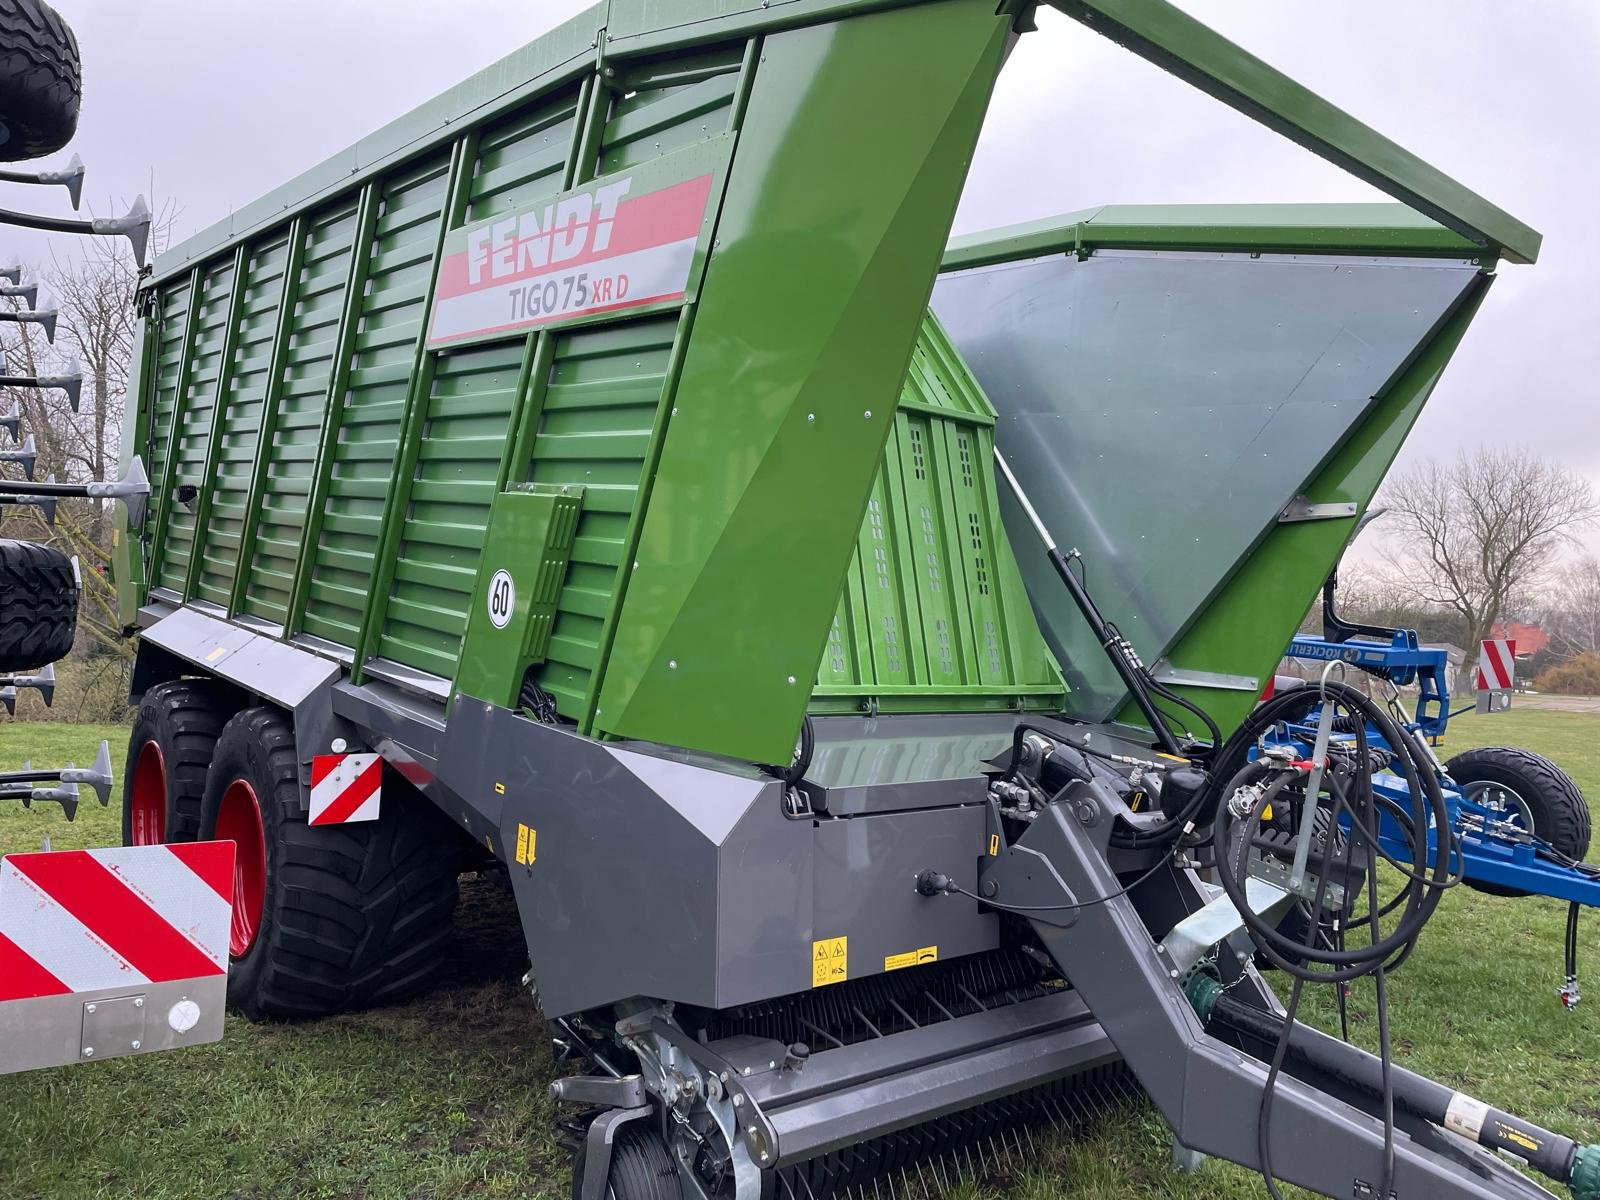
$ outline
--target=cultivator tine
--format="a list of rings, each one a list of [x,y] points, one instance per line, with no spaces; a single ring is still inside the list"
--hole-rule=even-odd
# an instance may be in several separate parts
[[[7,279],[13,284],[20,284],[23,267],[19,262],[0,268],[0,279]]]
[[[39,291],[39,283],[35,281],[27,284],[14,284],[0,285],[0,297],[17,297],[23,299],[29,311],[36,309]]]
[[[136,262],[140,267],[144,267],[152,220],[152,215],[144,196],[140,194],[124,216],[117,218],[94,218],[90,223],[93,233],[108,235],[122,235],[129,238]]]
[[[3,502],[18,503],[41,498],[84,497],[100,499],[120,499],[126,504],[131,524],[140,524],[144,521],[150,486],[141,458],[135,455],[123,480],[114,482],[60,483],[50,480],[40,483],[31,482],[7,481],[2,485],[7,489]],[[22,461],[24,453],[32,453],[33,439],[30,435],[22,451],[0,451],[0,460]]]
[[[26,806],[31,807],[31,802],[55,802],[61,805],[65,817],[69,822],[75,820],[80,798],[78,786],[72,783],[65,783],[54,787],[33,789]]]
[[[55,336],[57,319],[59,314],[56,308],[16,312],[0,311],[0,320],[21,324],[37,324],[43,328],[48,342],[53,344]]]
[[[78,154],[74,154],[65,168],[26,172],[10,170],[0,170],[0,182],[63,186],[67,188],[72,208],[76,211],[80,207],[85,168]]]
[[[8,686],[0,689],[0,705],[3,705],[8,715],[14,717],[16,708],[17,690],[14,686]]]
[[[34,688],[38,690],[46,707],[52,706],[56,679],[53,665],[48,665],[31,674],[16,674],[9,676],[0,677],[0,684],[11,693],[11,700],[7,707],[14,707],[16,691],[20,688]],[[29,764],[24,764],[25,769]]]
[[[75,769],[70,764],[59,773],[63,785],[75,787],[80,784],[88,785],[95,793],[102,807],[108,807],[112,782],[112,766],[108,743],[102,740],[94,763],[87,769]]]
[[[54,496],[33,496],[10,493],[0,493],[0,506],[30,506],[36,508],[47,525],[54,527],[58,499]],[[56,477],[52,474],[47,477],[46,484],[54,484]]]
[[[0,427],[9,432],[13,443],[20,441],[20,427],[23,413],[19,401],[14,400],[10,411],[0,418]]]
[[[34,437],[30,434],[20,448],[12,450],[0,450],[0,461],[7,462],[15,462],[21,464],[29,482],[34,479],[37,448]]]
[[[60,375],[0,376],[0,386],[13,387],[26,387],[42,389],[56,388],[66,392],[72,412],[80,412],[80,399],[83,376],[79,361],[75,358],[69,363],[67,373]]]
[[[0,784],[0,800],[19,799],[25,808],[31,808],[35,802],[52,802],[61,804],[66,820],[74,821],[80,799],[77,785],[69,783],[50,787],[34,787],[25,782]]]

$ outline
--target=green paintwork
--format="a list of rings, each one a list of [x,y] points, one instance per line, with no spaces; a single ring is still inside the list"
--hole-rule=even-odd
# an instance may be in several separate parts
[[[307,241],[304,218],[296,218],[287,233],[287,251],[272,331],[268,338],[269,358],[265,364],[255,448],[244,482],[244,498],[238,515],[239,533],[232,564],[232,580],[227,605],[230,615],[241,611],[260,532],[265,522],[262,505],[268,466],[279,435],[279,419],[285,386],[286,363],[298,308]],[[251,514],[261,514],[260,519],[251,519]]]
[[[173,421],[172,446],[163,493],[168,503],[167,518],[158,525],[151,573],[154,584],[185,597],[197,526],[198,497],[194,511],[172,499],[176,487],[200,488],[207,478],[217,404],[217,392],[230,339],[229,319],[236,291],[234,282],[245,249],[242,244],[235,253],[212,263],[200,273],[198,302],[185,338],[185,357],[179,376],[177,407]]]
[[[422,490],[417,502],[426,504],[431,480],[415,480],[435,381],[442,356],[427,352],[425,332],[432,314],[437,278],[436,268],[449,228],[464,219],[469,197],[471,166],[476,157],[476,133],[469,133],[452,147],[443,204],[431,228],[432,254],[425,262],[428,271],[420,302],[407,309],[408,322],[413,311],[421,324],[411,331],[413,360],[403,406],[393,428],[394,449],[387,467],[388,480],[371,560],[374,574],[366,594],[366,606],[356,629],[353,680],[360,682],[367,662],[376,652],[385,612],[396,577],[400,539],[418,487]],[[416,250],[420,253],[425,245],[419,237]]]
[[[582,501],[581,487],[548,488],[542,485],[519,485],[495,495],[483,541],[481,569],[477,571],[453,692],[516,708],[527,669],[545,658]],[[490,612],[489,591],[497,573],[503,569],[510,576],[513,601],[496,623]]]
[[[280,327],[279,314],[288,277],[289,238],[271,239],[251,253],[239,279],[237,309],[229,318],[233,336],[216,408],[211,454],[197,518],[202,548],[192,564],[188,590],[202,600],[231,609],[241,546],[244,538],[254,467],[266,422],[266,402]]]
[[[806,28],[767,37],[707,270],[639,545],[606,669],[595,724],[605,732],[771,762],[788,760],[815,674],[935,270],[1009,33],[1009,20],[962,0],[862,17],[832,28]],[[915,35],[916,55],[895,52]]]
[[[384,183],[359,321],[351,341],[348,380],[340,405],[337,439],[324,442],[328,459],[326,493],[321,504],[313,507],[322,523],[310,566],[310,579],[301,630],[351,650],[358,644],[378,565],[378,550],[390,504],[390,480],[400,451],[399,436],[415,377],[417,352],[448,187],[451,155],[438,153]]]
[[[982,117],[1021,6],[985,0],[608,0],[161,257],[150,280],[149,384],[134,390],[133,438],[154,482],[149,515],[118,574],[126,612],[151,598],[208,603],[346,661],[355,675],[393,665],[431,678],[435,695],[457,679],[494,498],[523,483],[582,490],[583,499],[536,679],[583,733],[647,738],[759,760],[786,760],[802,712],[1046,708],[1059,704],[1063,684],[1039,641],[994,516],[987,456],[992,416],[922,311]],[[1431,220],[1381,205],[1309,209],[1103,209],[952,246],[952,256],[1080,251],[1109,246],[1438,254],[1532,258],[1538,235],[1157,0],[1059,5],[1423,210]],[[534,206],[614,171],[649,171],[674,153],[708,161],[717,173],[708,228],[685,301],[436,351],[422,345],[441,245],[465,225]],[[895,598],[872,595],[869,499],[893,523]],[[932,521],[939,582],[913,566],[924,506]],[[886,612],[906,636],[897,673],[882,635]],[[973,556],[960,553],[963,512],[980,516]],[[194,513],[171,499],[184,483],[200,488]],[[835,619],[844,665],[823,654]],[[1219,597],[1186,636],[1221,620]],[[919,441],[938,479],[917,479]],[[963,448],[985,468],[965,479]]]
[[[1356,204],[1214,205],[1119,205],[1103,206],[951,239],[941,269],[956,270],[1057,253],[1089,253],[1100,249],[1198,250],[1339,254],[1470,257],[1480,251],[1474,243],[1399,203]]]
[[[309,489],[300,516],[299,545],[282,622],[285,633],[301,632],[312,580],[314,558],[319,545],[335,461],[335,453],[343,437],[343,418],[355,361],[356,338],[362,324],[360,316],[366,300],[367,282],[377,256],[367,250],[374,245],[381,203],[379,184],[372,182],[361,189],[354,216],[355,230],[336,334],[331,351],[331,372],[320,414],[320,425],[311,462]]]
[[[838,600],[810,705],[811,712],[1030,709],[1060,710],[1066,688],[1040,633],[1002,525],[991,464],[994,411],[931,312],[924,320],[894,419],[894,428],[872,487],[841,596]]]

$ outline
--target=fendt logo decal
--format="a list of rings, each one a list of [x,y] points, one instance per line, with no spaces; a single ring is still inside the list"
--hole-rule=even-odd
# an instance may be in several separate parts
[[[544,208],[542,214],[536,210],[469,228],[467,238],[469,286],[479,287],[486,281],[531,275],[541,268],[571,262],[590,249],[596,256],[608,250],[618,205],[633,185],[631,176],[588,192],[577,193]]]
[[[704,232],[718,168],[702,154],[672,162],[673,156],[574,189],[551,199],[502,213],[450,233],[440,263],[428,343],[432,347],[462,343],[609,312],[680,301],[686,297],[696,253]]]

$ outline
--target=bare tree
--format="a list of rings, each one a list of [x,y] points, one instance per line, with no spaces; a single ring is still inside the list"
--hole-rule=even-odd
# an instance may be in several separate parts
[[[1600,652],[1600,561],[1591,555],[1564,564],[1554,578],[1549,605],[1544,614],[1544,626],[1559,654],[1564,657]]]
[[[1480,448],[1446,463],[1429,459],[1388,479],[1378,502],[1388,508],[1391,547],[1388,557],[1390,580],[1415,600],[1448,608],[1463,618],[1469,654],[1495,623],[1531,601],[1578,530],[1593,523],[1600,511],[1592,485],[1577,473],[1522,449]]]

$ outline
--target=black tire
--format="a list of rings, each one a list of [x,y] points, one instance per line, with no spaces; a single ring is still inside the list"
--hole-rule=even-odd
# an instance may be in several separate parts
[[[609,1200],[684,1200],[685,1193],[677,1165],[658,1131],[653,1128],[649,1117],[626,1124],[616,1135],[604,1196]],[[572,1193],[574,1200],[579,1200],[582,1192],[584,1149],[580,1142],[575,1158]]]
[[[298,759],[291,720],[277,708],[247,708],[229,720],[218,740],[201,807],[201,839],[216,838],[225,795],[239,782],[228,810],[237,812],[247,790],[256,801],[263,844],[258,851],[264,878],[253,940],[243,943],[236,912],[234,955],[228,983],[228,1001],[250,1020],[307,1018],[399,1001],[428,988],[442,968],[457,898],[458,840],[447,818],[393,775],[386,772],[382,820],[311,828],[301,806]],[[236,910],[247,881],[248,849],[240,841],[240,865],[236,869]],[[224,820],[223,836],[237,827]]]
[[[1526,804],[1533,823],[1533,833],[1562,854],[1582,862],[1590,845],[1591,821],[1589,808],[1579,788],[1565,772],[1546,758],[1523,749],[1508,747],[1484,747],[1463,752],[1445,763],[1449,776],[1465,790],[1469,784],[1495,784],[1510,790]],[[1527,895],[1523,890],[1468,879],[1469,886],[1487,894],[1514,896]]]
[[[50,547],[20,541],[0,540],[0,672],[28,671],[51,664],[66,656],[73,647],[79,601],[79,586],[71,559]]]
[[[0,0],[0,160],[19,160],[50,154],[66,146],[75,134],[81,101],[81,71],[78,45],[72,30],[44,0]]]
[[[211,680],[177,680],[151,687],[145,694],[133,721],[124,775],[122,842],[124,846],[195,841],[199,831],[202,799],[208,772],[222,728],[237,706],[233,693]]]

